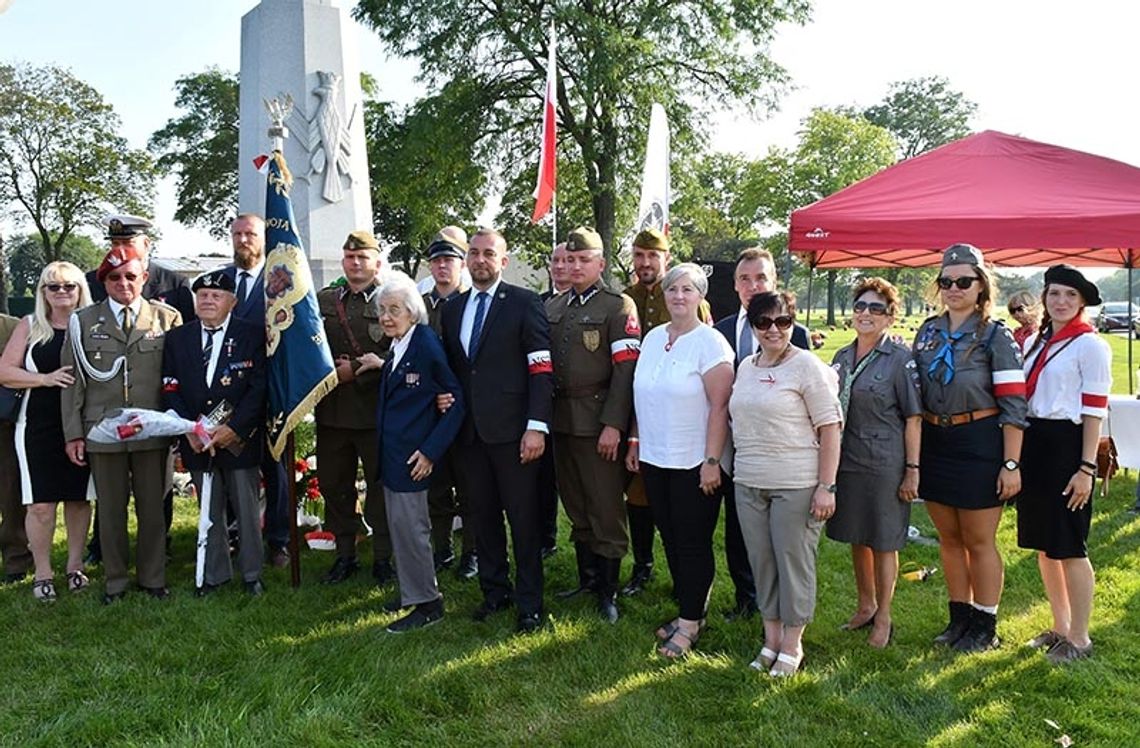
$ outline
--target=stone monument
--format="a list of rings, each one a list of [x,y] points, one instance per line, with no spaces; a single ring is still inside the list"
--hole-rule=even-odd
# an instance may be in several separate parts
[[[349,232],[358,229],[373,229],[359,70],[352,20],[331,0],[263,0],[242,18],[240,87],[239,202],[241,211],[264,214],[265,177],[252,166],[255,158],[272,150],[266,133],[271,124],[265,101],[292,99],[293,107],[285,122],[289,132],[282,151],[295,178],[291,196],[301,239],[308,254],[317,289],[340,276],[341,245]]]

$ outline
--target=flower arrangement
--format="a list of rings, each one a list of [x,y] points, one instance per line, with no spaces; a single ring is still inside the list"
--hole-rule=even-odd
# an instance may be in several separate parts
[[[311,455],[306,458],[296,460],[294,464],[294,478],[298,503],[298,527],[315,527],[320,530],[323,514],[323,499],[316,470],[317,461],[315,455]]]

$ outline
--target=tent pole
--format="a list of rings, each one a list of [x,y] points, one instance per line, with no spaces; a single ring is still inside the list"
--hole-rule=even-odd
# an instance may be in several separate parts
[[[1129,391],[1130,395],[1134,394],[1136,376],[1133,366],[1133,342],[1135,335],[1134,325],[1132,321],[1133,286],[1133,255],[1134,251],[1131,247],[1128,251],[1128,304],[1127,309],[1128,329],[1128,369]]]
[[[807,309],[804,323],[805,327],[810,327],[810,318],[812,306],[812,292],[814,272],[814,264],[809,263],[809,275],[808,284],[807,305]]]

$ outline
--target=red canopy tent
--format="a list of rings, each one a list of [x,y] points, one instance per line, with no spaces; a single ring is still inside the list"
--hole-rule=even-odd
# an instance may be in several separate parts
[[[899,163],[792,213],[788,246],[816,268],[918,266],[937,265],[942,248],[957,242],[968,242],[982,248],[988,261],[1006,266],[1046,266],[1065,261],[1074,265],[1133,267],[1133,248],[1140,248],[1140,169],[1125,163],[993,131],[983,131]]]

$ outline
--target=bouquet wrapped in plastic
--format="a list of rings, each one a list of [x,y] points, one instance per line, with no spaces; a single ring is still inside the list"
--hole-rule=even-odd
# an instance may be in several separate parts
[[[181,417],[173,410],[162,412],[152,410],[135,408],[126,408],[113,411],[92,427],[87,435],[87,439],[97,443],[110,444],[161,437],[174,437],[194,433],[205,446],[209,446],[215,426],[206,415],[195,422]]]

